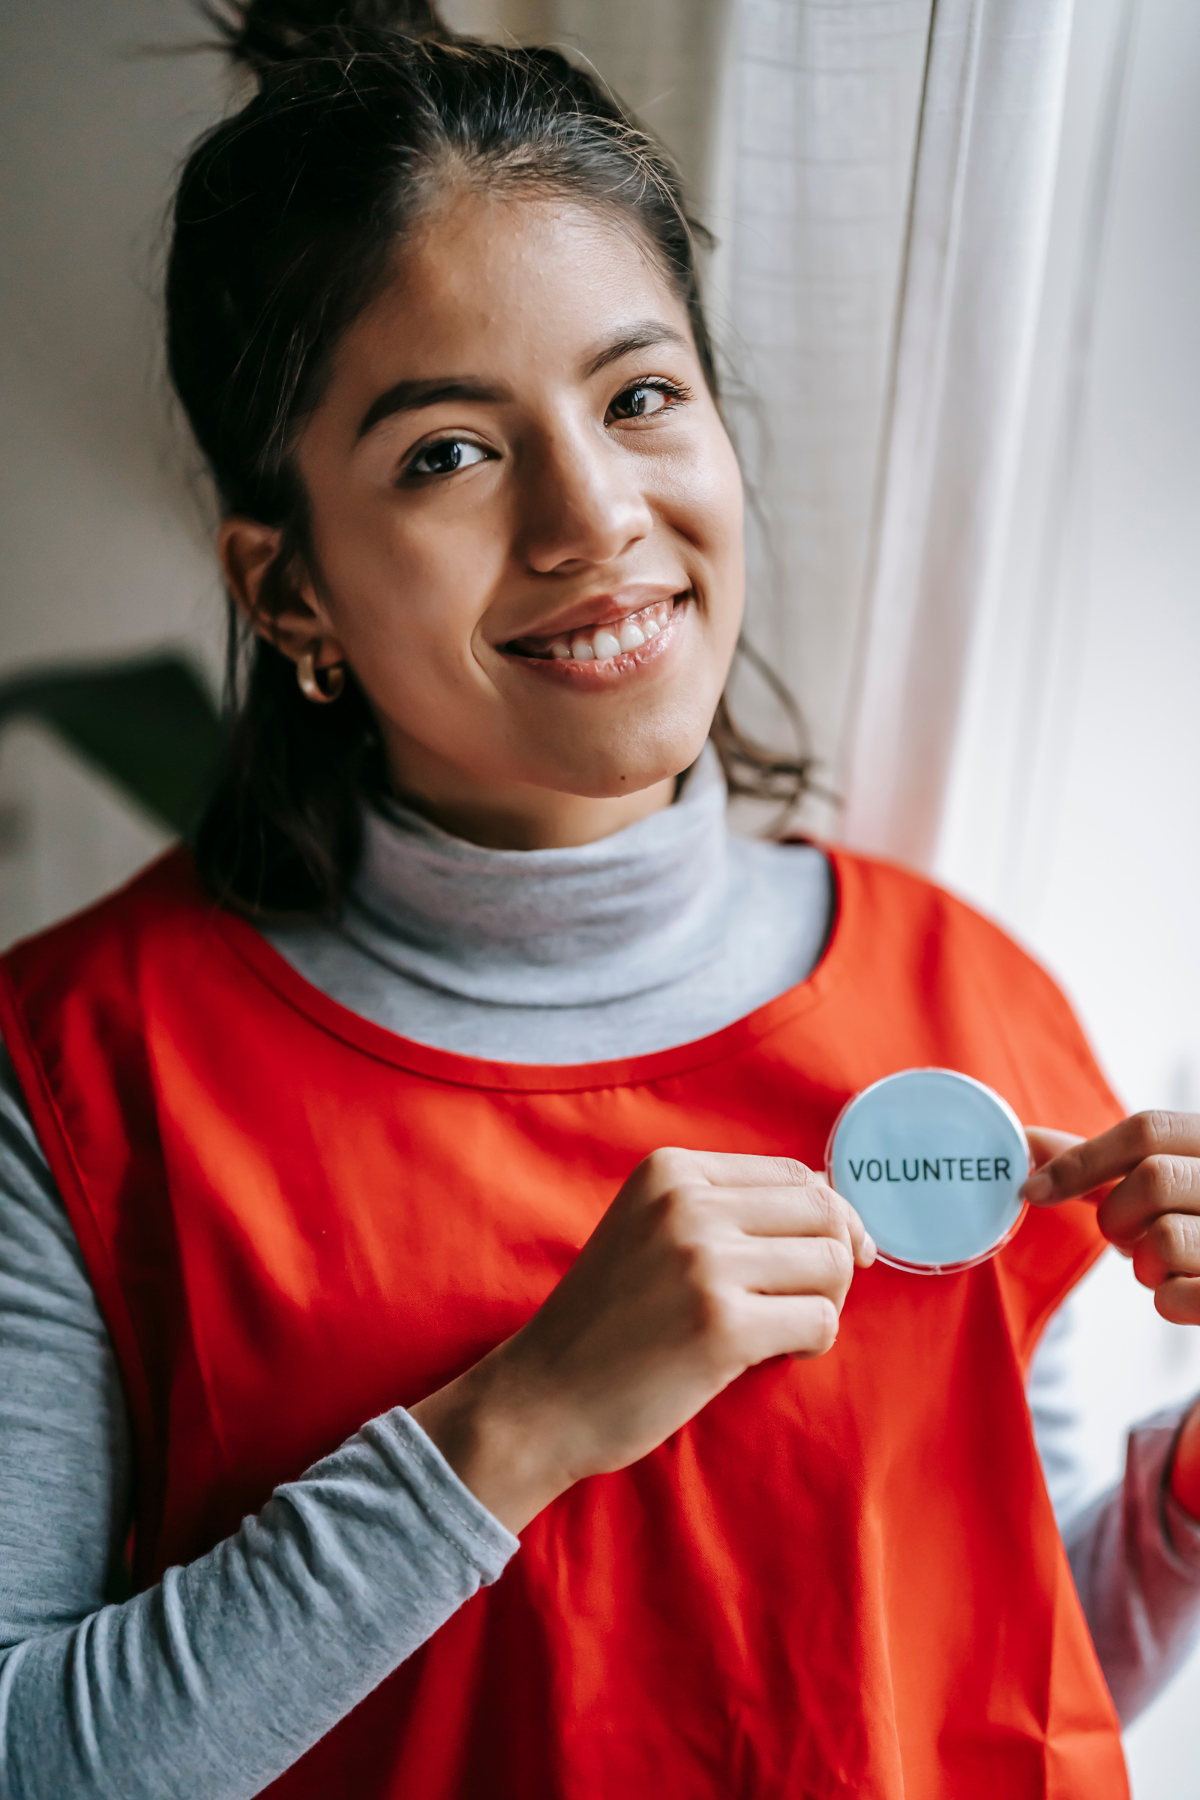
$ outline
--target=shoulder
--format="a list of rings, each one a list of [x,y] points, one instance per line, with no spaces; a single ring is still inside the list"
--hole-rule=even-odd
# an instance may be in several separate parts
[[[1067,996],[1037,958],[996,922],[933,881],[883,859],[836,850],[830,853],[838,888],[838,927],[845,925],[855,983],[884,1007],[899,997],[909,1006],[915,1001],[943,1044],[990,1045],[1013,1067],[1030,1093],[1072,1095],[1073,1128],[1086,1133],[1106,1127],[1121,1112]]]
[[[972,986],[1016,983],[1023,996],[1044,1004],[1055,1014],[1071,1010],[1056,983],[1037,958],[997,922],[927,877],[890,861],[834,849],[829,853],[837,884],[839,912],[855,913],[884,959],[902,956],[911,968],[915,964],[934,989],[947,980],[966,981]]]
[[[4,1337],[5,1306],[16,1290],[5,1291],[5,1277],[11,1282],[15,1275],[22,1294],[27,1284],[36,1287],[40,1269],[51,1272],[48,1288],[65,1295],[70,1282],[63,1279],[64,1271],[87,1284],[77,1244],[67,1221],[66,1213],[6,1044],[0,1041],[0,1342]]]
[[[191,940],[199,939],[217,908],[201,887],[189,852],[178,846],[146,867],[126,885],[65,920],[12,946],[2,958],[8,986],[22,1003],[36,1007],[99,983],[112,989],[136,987],[136,971],[145,960],[168,955],[177,958]]]
[[[204,996],[212,995],[219,1011],[241,969],[222,972],[224,934],[217,927],[222,915],[200,885],[189,854],[176,849],[149,866],[124,887],[76,915],[16,945],[0,959],[0,1031],[36,1135],[94,1276],[97,1236],[91,1193],[81,1185],[83,1168],[118,1187],[134,1161],[151,1167],[160,1154],[156,1111],[163,1051],[174,1054],[182,1031],[203,1009]]]

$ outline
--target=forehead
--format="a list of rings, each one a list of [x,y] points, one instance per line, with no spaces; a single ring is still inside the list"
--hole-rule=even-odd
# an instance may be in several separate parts
[[[445,200],[404,245],[393,278],[346,334],[335,363],[334,383],[362,389],[403,376],[448,375],[465,371],[502,376],[508,367],[574,368],[587,351],[631,318],[659,318],[690,335],[685,307],[637,232],[618,219],[571,202],[542,197],[498,198],[462,193]]]

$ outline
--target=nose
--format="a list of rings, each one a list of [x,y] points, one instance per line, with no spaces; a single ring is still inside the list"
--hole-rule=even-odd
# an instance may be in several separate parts
[[[614,561],[653,530],[653,514],[640,480],[639,459],[585,425],[576,430],[561,429],[547,436],[528,456],[522,499],[524,516],[523,551],[527,566],[539,573],[567,575]]]

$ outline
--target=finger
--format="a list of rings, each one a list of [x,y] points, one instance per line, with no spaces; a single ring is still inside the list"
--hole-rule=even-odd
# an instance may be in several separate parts
[[[749,1239],[730,1255],[729,1272],[747,1292],[768,1295],[825,1295],[840,1308],[852,1280],[855,1266],[851,1251],[840,1239],[832,1237]]]
[[[1167,1213],[1153,1220],[1132,1251],[1132,1259],[1135,1276],[1142,1285],[1156,1289],[1166,1280],[1175,1276],[1200,1276],[1200,1219],[1194,1214]]]
[[[1162,1317],[1175,1324],[1188,1325],[1200,1325],[1200,1278],[1181,1276],[1168,1278],[1155,1292],[1155,1307]]]
[[[726,1206],[739,1229],[750,1237],[835,1237],[845,1242],[858,1266],[867,1267],[875,1260],[876,1248],[855,1209],[823,1180],[814,1179],[801,1188],[775,1189],[755,1188],[749,1189],[715,1188],[710,1190],[712,1202]]]
[[[704,1182],[724,1188],[768,1187],[781,1188],[803,1187],[823,1178],[802,1162],[782,1157],[688,1150],[666,1147],[655,1150],[643,1165],[659,1185],[665,1188],[684,1183]]]
[[[790,1296],[746,1295],[740,1336],[747,1367],[777,1356],[807,1359],[825,1354],[837,1340],[840,1307],[827,1296]]]
[[[1102,1134],[1062,1150],[1027,1180],[1021,1194],[1034,1205],[1052,1204],[1083,1195],[1123,1178],[1150,1155],[1171,1154],[1190,1156],[1200,1154],[1200,1115],[1151,1110],[1131,1116]]]
[[[1167,1214],[1200,1214],[1200,1161],[1196,1157],[1155,1155],[1139,1163],[1132,1173],[1105,1197],[1098,1208],[1097,1221],[1103,1234],[1118,1247],[1130,1247],[1139,1243],[1158,1219]]]

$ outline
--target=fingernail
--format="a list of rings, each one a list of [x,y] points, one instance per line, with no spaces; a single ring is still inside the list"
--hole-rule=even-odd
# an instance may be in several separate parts
[[[1056,1187],[1051,1176],[1044,1171],[1039,1171],[1028,1178],[1020,1191],[1021,1197],[1034,1205],[1044,1204],[1053,1198]]]
[[[876,1258],[877,1252],[877,1247],[870,1234],[864,1234],[862,1248],[863,1266],[870,1266]]]

